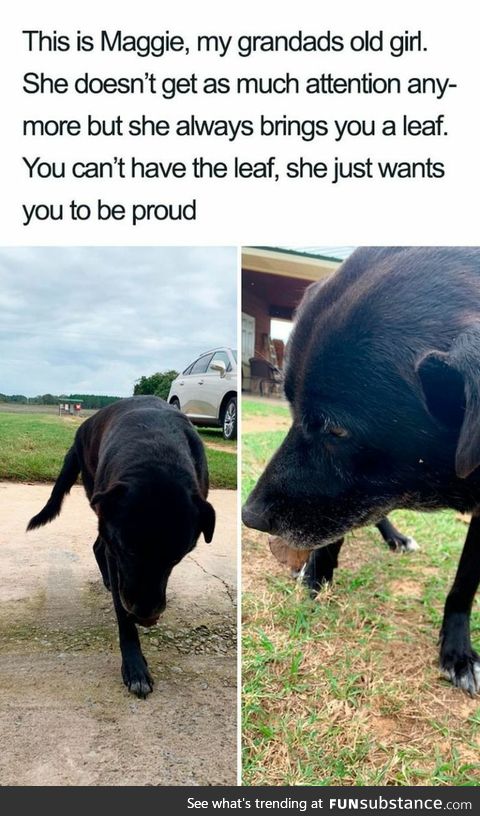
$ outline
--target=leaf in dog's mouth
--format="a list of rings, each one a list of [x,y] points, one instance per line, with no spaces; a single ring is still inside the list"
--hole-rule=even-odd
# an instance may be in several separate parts
[[[284,539],[278,536],[269,536],[268,542],[271,551],[274,556],[282,565],[287,566],[293,571],[299,572],[308,560],[311,551],[306,549],[300,549],[291,547]]]

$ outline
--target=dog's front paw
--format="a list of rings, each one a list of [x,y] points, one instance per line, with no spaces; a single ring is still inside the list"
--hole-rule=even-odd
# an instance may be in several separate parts
[[[141,653],[123,659],[122,666],[122,675],[123,681],[130,692],[141,698],[145,699],[153,690],[154,681],[148,669],[147,662]]]
[[[322,564],[308,562],[299,573],[298,577],[298,581],[307,588],[311,597],[315,598],[318,594],[321,588],[329,584],[333,581],[334,568],[330,563]]]
[[[471,648],[467,648],[463,650],[452,648],[447,650],[442,650],[440,658],[440,668],[444,677],[452,682],[454,686],[463,690],[472,696],[480,692],[480,659],[477,653]]]

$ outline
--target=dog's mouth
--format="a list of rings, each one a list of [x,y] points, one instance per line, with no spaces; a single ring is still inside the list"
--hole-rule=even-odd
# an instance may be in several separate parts
[[[353,517],[346,520],[335,520],[328,531],[324,530],[320,535],[317,529],[306,527],[295,527],[286,522],[278,524],[278,529],[269,536],[269,543],[274,555],[276,555],[274,550],[280,547],[279,541],[291,550],[300,552],[317,550],[336,543],[345,536],[357,529],[370,524],[377,524],[382,518],[386,516],[398,505],[385,502],[381,506],[362,508]]]
[[[136,623],[142,627],[149,628],[153,626],[158,622],[160,615],[155,615],[151,617],[146,618],[142,618],[135,615],[134,618]]]
[[[155,625],[158,621],[161,614],[164,610],[166,605],[164,602],[155,613],[145,616],[138,615],[134,610],[136,606],[131,603],[127,603],[121,590],[120,591],[120,599],[123,607],[136,624],[143,626],[141,627],[149,628]]]
[[[336,541],[353,528],[349,524],[342,525],[335,523],[331,532],[320,535],[315,526],[296,525],[294,519],[279,517],[278,515],[273,519],[268,517],[262,510],[258,510],[255,504],[251,505],[247,503],[242,509],[242,520],[246,527],[269,534],[269,539],[281,541],[292,550],[309,551],[323,548]]]
[[[342,532],[336,532],[329,535],[325,535],[320,538],[316,532],[312,533],[298,530],[292,531],[289,529],[283,529],[277,535],[269,536],[269,544],[272,550],[272,545],[277,546],[280,541],[293,552],[310,552],[314,550],[321,549],[339,540],[348,531]]]

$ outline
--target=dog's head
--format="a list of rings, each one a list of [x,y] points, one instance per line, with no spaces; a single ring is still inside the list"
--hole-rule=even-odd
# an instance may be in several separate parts
[[[120,595],[123,606],[140,624],[148,626],[154,624],[166,606],[166,586],[172,570],[195,546],[201,533],[208,543],[212,540],[215,526],[215,512],[212,506],[180,478],[175,478],[175,473],[171,471],[163,475],[156,473],[147,478],[143,476],[114,483],[104,490],[95,492],[91,499],[91,505],[98,514],[100,534],[105,542],[110,559],[116,566]]]
[[[479,259],[476,257],[476,271],[471,280],[467,273],[471,258],[451,257],[446,250],[440,259],[433,249],[354,254],[341,270],[323,285],[311,286],[299,311],[288,354],[285,391],[292,410],[292,426],[283,443],[260,478],[242,513],[246,525],[283,537],[292,547],[313,548],[333,542],[350,529],[378,520],[397,506],[430,509],[446,505],[467,508],[477,502],[480,466],[480,322],[476,323],[475,307],[480,317]],[[446,259],[448,273],[443,281],[441,258]],[[450,267],[456,264],[459,281]]]

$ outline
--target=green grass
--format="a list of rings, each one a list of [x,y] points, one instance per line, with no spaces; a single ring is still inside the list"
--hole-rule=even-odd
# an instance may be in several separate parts
[[[242,417],[259,416],[281,416],[290,417],[290,412],[287,403],[283,404],[263,402],[260,402],[246,398],[242,400]]]
[[[58,476],[65,454],[72,443],[79,421],[72,419],[41,414],[15,413],[1,413],[0,418],[0,478],[15,481],[52,481]]]
[[[76,431],[80,423],[78,420],[39,413],[16,413],[0,412],[0,479],[23,482],[37,481],[36,482],[54,481],[58,475],[66,452],[71,445]],[[209,466],[211,488],[236,489],[236,457],[228,450],[223,451],[206,448],[206,452]]]
[[[441,678],[437,666],[437,638],[446,594],[452,582],[467,529],[466,523],[452,510],[426,514],[400,510],[390,516],[400,529],[417,538],[422,551],[404,555],[389,552],[375,528],[367,528],[349,536],[342,551],[334,585],[322,591],[316,600],[311,600],[269,553],[266,536],[245,531],[243,545],[244,594],[243,601],[243,783],[249,785],[480,785],[480,699],[471,699]],[[247,433],[242,441],[244,494],[250,491],[272,452],[277,448],[285,432]],[[472,638],[480,648],[480,606],[477,600],[472,613]]]
[[[208,428],[198,427],[197,430],[206,445],[210,442],[225,448],[225,450],[233,453],[236,452],[236,441],[224,439],[222,431],[220,428]]]
[[[228,452],[213,449],[206,447],[206,453],[208,462],[210,478],[210,487],[214,489],[236,489],[237,483],[237,457]]]
[[[264,433],[242,433],[242,480],[241,484],[242,496],[242,501],[245,501],[272,455],[281,443],[285,435],[285,431],[272,431]]]

